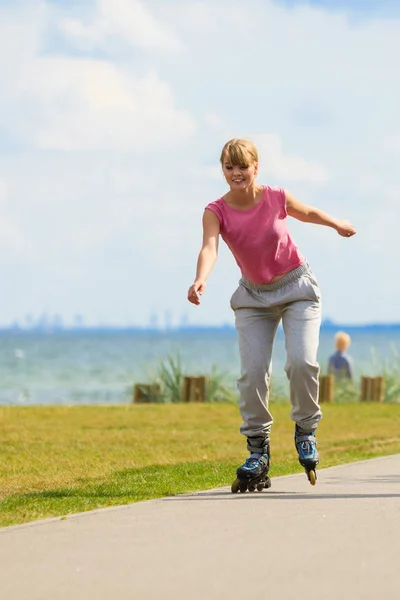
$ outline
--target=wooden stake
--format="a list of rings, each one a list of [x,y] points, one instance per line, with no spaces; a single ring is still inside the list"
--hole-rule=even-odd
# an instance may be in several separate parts
[[[385,393],[385,380],[383,376],[373,377],[375,378],[363,376],[361,379],[361,392],[360,401],[366,401],[383,402]]]
[[[370,399],[371,379],[371,378],[366,376],[362,376],[361,381],[361,388],[360,401],[369,401]]]
[[[206,377],[202,376],[192,377],[194,376],[184,376],[183,397],[183,402],[205,402],[206,398]]]
[[[320,377],[319,382],[319,403],[332,403],[334,399],[334,375],[326,375]]]
[[[380,376],[379,377],[375,377],[373,381],[372,394],[372,400],[376,402],[383,402],[384,400],[385,388],[385,382],[384,377]]]

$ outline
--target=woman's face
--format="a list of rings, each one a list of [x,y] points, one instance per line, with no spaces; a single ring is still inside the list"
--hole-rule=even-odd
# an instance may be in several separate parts
[[[250,166],[242,165],[233,165],[227,160],[223,160],[222,167],[223,173],[228,184],[231,190],[242,190],[251,187],[254,183],[258,168],[257,162],[249,165]]]

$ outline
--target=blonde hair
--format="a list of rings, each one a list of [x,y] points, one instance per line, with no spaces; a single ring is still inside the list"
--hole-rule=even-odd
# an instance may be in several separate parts
[[[342,331],[340,331],[335,334],[335,343],[337,350],[341,350],[341,351],[345,350],[350,346],[351,340],[350,336],[346,333]]]
[[[229,140],[223,147],[220,158],[221,166],[224,162],[228,162],[232,165],[242,165],[246,167],[258,162],[258,153],[256,148],[252,142],[247,140],[234,138],[236,139]]]

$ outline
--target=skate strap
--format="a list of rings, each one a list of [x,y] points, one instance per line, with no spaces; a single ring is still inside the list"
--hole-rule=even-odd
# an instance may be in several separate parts
[[[314,436],[308,435],[299,435],[301,436],[296,436],[295,441],[296,445],[297,444],[300,442],[307,442],[316,444],[318,443],[316,438]]]

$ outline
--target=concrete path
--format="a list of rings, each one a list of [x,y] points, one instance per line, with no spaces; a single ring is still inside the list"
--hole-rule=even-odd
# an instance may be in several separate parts
[[[400,600],[400,455],[318,470],[318,481],[315,487],[310,486],[304,473],[273,479],[271,489],[261,493],[232,495],[228,488],[145,502],[72,516],[64,520],[54,519],[0,530],[0,600],[171,600],[275,599],[280,600],[341,600]]]

